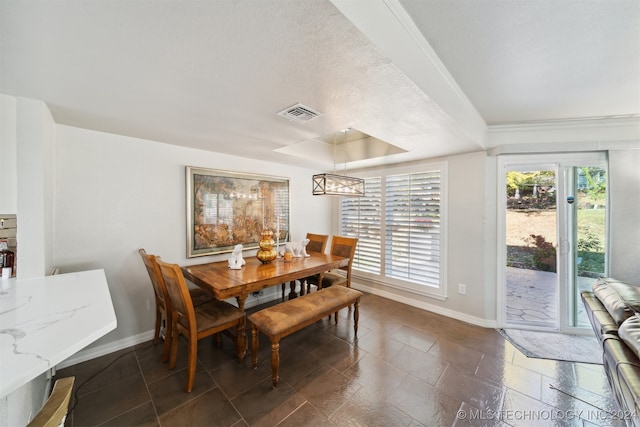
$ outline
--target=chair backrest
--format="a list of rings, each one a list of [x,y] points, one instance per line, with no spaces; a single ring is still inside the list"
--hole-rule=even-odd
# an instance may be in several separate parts
[[[349,257],[349,261],[348,266],[340,268],[343,270],[347,271],[347,280],[350,284],[351,269],[353,261],[358,240],[357,238],[353,238],[333,235],[331,245],[331,254],[340,256],[345,257]]]
[[[144,249],[139,249],[139,252],[142,258],[152,283],[156,299],[156,303],[166,310],[168,310],[166,302],[168,297],[165,283],[160,271],[160,269],[156,261],[157,256],[149,254],[148,255]]]
[[[310,240],[306,247],[307,251],[319,253],[323,253],[325,252],[329,236],[327,235],[314,234],[312,233],[307,233],[306,238]]]
[[[57,380],[49,397],[41,409],[26,427],[55,427],[59,426],[63,423],[66,416],[73,388],[75,377],[74,376],[63,378]]]
[[[156,262],[158,265],[166,287],[173,319],[189,329],[196,330],[195,311],[190,293],[182,272],[179,265],[167,263],[163,262],[160,257],[156,257]]]

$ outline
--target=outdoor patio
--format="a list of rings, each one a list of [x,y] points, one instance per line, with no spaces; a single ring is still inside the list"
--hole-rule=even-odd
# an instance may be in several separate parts
[[[507,322],[512,323],[525,323],[531,325],[547,327],[558,327],[558,299],[557,295],[558,289],[556,273],[511,267],[507,267],[506,281],[507,285]],[[589,326],[589,321],[578,293],[577,301],[578,313],[578,325]],[[578,277],[579,290],[590,290],[595,278]]]

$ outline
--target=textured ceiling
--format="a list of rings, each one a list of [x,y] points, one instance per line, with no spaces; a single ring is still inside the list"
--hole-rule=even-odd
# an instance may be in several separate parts
[[[484,149],[485,124],[640,114],[640,3],[634,0],[549,2],[545,0],[510,2],[503,1],[321,0],[296,1],[278,0],[237,0],[142,2],[138,1],[0,1],[0,89],[2,93],[46,101],[58,123],[219,152],[318,169],[330,169],[334,163],[333,146],[322,141],[323,136],[351,127],[399,148],[391,152],[343,156],[349,168],[412,160]],[[277,111],[299,102],[322,112],[323,116],[301,125],[276,115]]]

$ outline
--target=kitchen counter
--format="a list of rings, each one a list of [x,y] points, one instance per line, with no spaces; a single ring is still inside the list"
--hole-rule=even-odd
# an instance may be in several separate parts
[[[5,396],[53,367],[117,327],[117,322],[104,270],[92,270],[30,279],[0,279],[0,397]]]

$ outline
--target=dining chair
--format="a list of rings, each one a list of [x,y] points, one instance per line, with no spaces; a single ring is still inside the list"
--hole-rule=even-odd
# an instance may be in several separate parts
[[[346,275],[333,271],[322,273],[319,276],[317,284],[318,290],[324,288],[336,285],[351,287],[351,271],[358,239],[354,238],[334,235],[332,238],[330,253],[337,256],[348,257],[349,259],[348,265],[339,269],[346,271]]]
[[[27,425],[27,427],[58,427],[64,423],[68,410],[70,400],[72,393],[75,377],[71,376],[69,377],[61,378],[55,381],[52,391],[44,405],[36,415]]]
[[[171,341],[170,330],[171,314],[167,307],[168,298],[165,284],[158,265],[156,261],[157,256],[146,253],[145,249],[138,249],[143,260],[152,284],[155,296],[156,316],[155,329],[153,341],[153,345],[157,345],[160,337],[162,327],[164,322],[164,332],[165,336],[162,357],[163,362],[168,361]],[[214,296],[200,288],[194,288],[189,290],[194,305],[198,306],[209,301],[214,300]]]
[[[332,236],[330,253],[332,254],[349,258],[349,264],[345,267],[341,267],[341,269],[346,271],[346,276],[336,272],[327,272],[311,276],[304,279],[307,284],[307,293],[310,292],[311,285],[316,286],[318,290],[324,287],[329,287],[336,284],[350,287],[351,281],[351,268],[358,239],[340,236]]]
[[[307,246],[307,250],[313,252],[321,253],[325,253],[325,252],[329,237],[328,235],[315,234],[311,233],[307,233],[306,237],[310,240]],[[305,293],[304,292],[306,286],[306,292],[309,293],[312,284],[318,286],[319,274],[317,274],[300,280],[301,284],[301,293]]]
[[[324,253],[327,245],[329,236],[327,235],[315,234],[311,233],[307,233],[306,238],[310,240],[306,247],[308,251],[320,253]]]
[[[329,236],[326,234],[319,234],[307,233],[307,239],[309,239],[309,243],[307,243],[307,252],[317,252],[323,254],[327,247],[327,243],[329,240]],[[304,295],[306,288],[307,294],[311,290],[311,286],[308,281],[309,277],[305,277],[304,279],[300,279],[300,295]],[[312,283],[317,286],[318,284],[318,279],[319,275],[317,274],[311,278]],[[283,282],[282,287],[282,301],[284,301],[284,294],[287,284]],[[292,288],[292,293],[294,290]]]
[[[155,258],[166,286],[171,314],[171,345],[169,369],[175,368],[180,333],[187,339],[188,346],[186,391],[191,392],[194,386],[197,357],[197,346],[200,339],[224,332],[234,340],[237,357],[241,362],[245,343],[240,329],[245,327],[244,312],[227,302],[215,300],[194,307],[192,299],[181,269],[179,265],[162,262],[159,256]],[[228,330],[235,327],[235,335]]]

